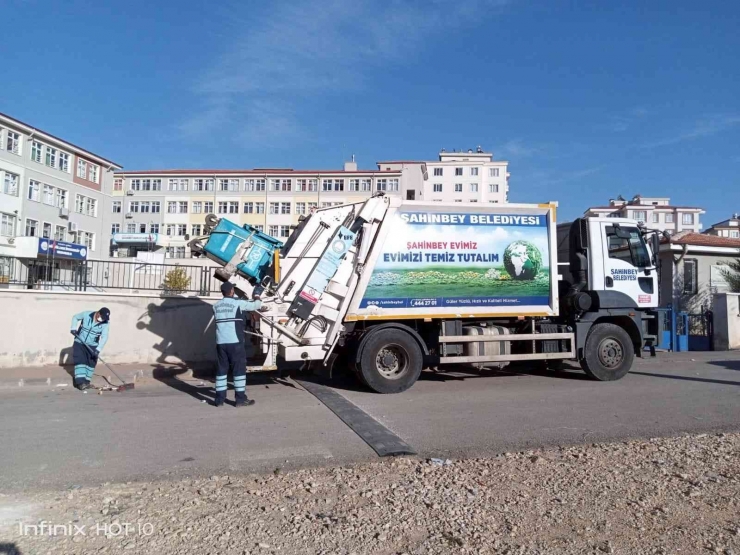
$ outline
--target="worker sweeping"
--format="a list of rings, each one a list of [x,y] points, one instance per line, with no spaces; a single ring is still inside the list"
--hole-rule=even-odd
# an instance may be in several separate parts
[[[91,388],[90,384],[99,355],[108,340],[109,330],[110,310],[104,307],[95,312],[85,311],[73,316],[71,326],[71,333],[75,337],[73,346],[74,374],[74,386],[81,391]]]
[[[224,297],[213,306],[216,328],[217,357],[218,363],[216,378],[216,395],[214,404],[218,407],[223,405],[226,398],[227,386],[227,376],[230,370],[233,374],[236,407],[253,405],[255,401],[246,398],[246,374],[245,319],[248,312],[258,310],[262,303],[258,298],[251,301],[234,298],[234,284],[225,281],[220,288]]]

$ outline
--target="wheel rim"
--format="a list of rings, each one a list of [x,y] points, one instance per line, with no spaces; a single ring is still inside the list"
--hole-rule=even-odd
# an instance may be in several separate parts
[[[385,379],[398,379],[405,375],[409,368],[409,356],[407,352],[401,345],[395,344],[388,344],[379,350],[376,356],[376,369]]]
[[[614,338],[607,338],[602,340],[599,346],[598,353],[600,363],[607,368],[613,369],[620,365],[624,359],[624,350],[622,344]]]

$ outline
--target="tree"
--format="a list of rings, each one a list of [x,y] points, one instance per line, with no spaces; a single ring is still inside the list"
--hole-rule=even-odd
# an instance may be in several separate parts
[[[740,259],[736,259],[731,261],[726,261],[722,263],[723,268],[720,271],[723,278],[728,284],[730,291],[735,292],[740,292]]]
[[[165,294],[170,295],[176,295],[187,291],[190,285],[191,278],[187,276],[186,271],[182,268],[178,267],[166,273],[162,286]]]

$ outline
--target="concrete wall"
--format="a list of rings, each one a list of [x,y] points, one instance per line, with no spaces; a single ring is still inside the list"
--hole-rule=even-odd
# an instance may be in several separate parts
[[[216,300],[193,297],[128,296],[113,294],[102,294],[0,290],[0,304],[3,316],[2,332],[0,336],[0,368],[71,363],[71,347],[73,339],[69,332],[72,315],[82,311],[93,311],[105,306],[111,310],[110,338],[102,353],[103,358],[110,363],[203,362],[215,360],[215,341],[212,306]]]
[[[714,295],[714,349],[718,351],[724,351],[732,349],[740,349],[740,293],[721,293]]]

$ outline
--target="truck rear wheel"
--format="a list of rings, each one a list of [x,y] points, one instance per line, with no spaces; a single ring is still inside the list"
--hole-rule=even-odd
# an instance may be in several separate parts
[[[620,379],[628,373],[632,365],[634,357],[634,348],[631,337],[624,329],[614,324],[606,323],[594,325],[588,334],[584,350],[584,358],[580,361],[582,369],[591,377],[600,381],[612,381]]]
[[[360,378],[372,390],[379,393],[398,393],[404,391],[413,385],[422,371],[423,354],[416,340],[407,333],[398,329],[383,329],[371,335],[363,347],[360,357]]]

